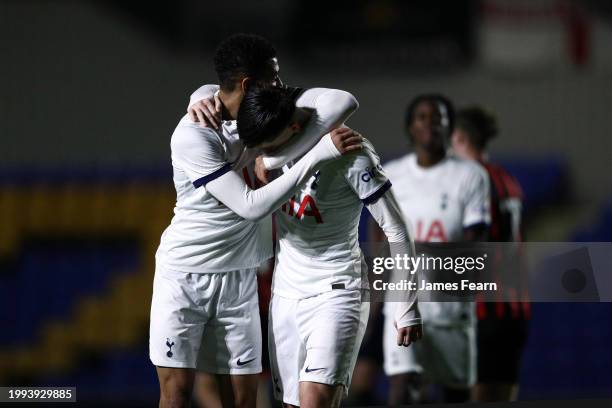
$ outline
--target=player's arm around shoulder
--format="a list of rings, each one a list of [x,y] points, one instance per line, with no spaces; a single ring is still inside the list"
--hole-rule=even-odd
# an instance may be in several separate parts
[[[172,160],[174,165],[184,171],[195,186],[202,185],[201,181],[211,177],[211,175],[222,171],[227,171],[230,167],[226,160],[225,153],[222,140],[216,131],[210,128],[203,128],[187,120],[182,120],[177,127],[172,136],[170,146],[171,144]]]
[[[297,98],[295,107],[313,110],[321,122],[326,122],[329,126],[334,127],[338,126],[343,123],[359,108],[359,104],[355,96],[348,92],[343,90],[328,88],[308,88]]]
[[[280,168],[311,150],[322,137],[328,133],[334,131],[346,121],[359,107],[357,100],[352,94],[344,91],[326,88],[311,88],[302,92],[297,98],[295,102],[296,107],[310,111],[312,115],[301,134],[293,141],[273,155],[264,155],[261,162],[267,170]]]
[[[202,86],[192,93],[188,104],[187,111],[190,118],[193,122],[197,122],[202,127],[211,127],[217,129],[219,128],[221,121],[221,110],[222,104],[218,94],[219,86],[214,84],[208,84]]]

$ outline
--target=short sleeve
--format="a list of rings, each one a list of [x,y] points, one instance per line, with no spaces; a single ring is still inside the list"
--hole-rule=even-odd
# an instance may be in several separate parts
[[[347,181],[365,205],[370,204],[375,202],[390,189],[391,183],[388,179],[380,163],[380,159],[374,150],[366,143],[363,150],[353,155],[348,156],[349,161],[345,172],[345,176]]]
[[[187,125],[179,125],[172,136],[171,145],[173,166],[184,171],[187,176],[196,188],[204,186],[209,182],[223,175],[231,170],[231,165],[226,161],[225,152],[221,139],[212,129],[204,128],[189,124]]]
[[[470,171],[464,185],[464,198],[463,227],[466,228],[479,224],[490,224],[490,190],[488,177],[486,171],[476,165],[470,165]]]

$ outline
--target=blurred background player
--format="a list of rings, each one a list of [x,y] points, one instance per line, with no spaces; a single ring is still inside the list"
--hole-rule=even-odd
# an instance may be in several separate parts
[[[518,393],[518,383],[522,352],[526,341],[529,312],[529,303],[518,301],[526,299],[525,287],[512,285],[508,295],[516,300],[511,302],[477,302],[478,329],[477,333],[478,355],[478,381],[474,389],[474,399],[478,401],[494,401],[515,400]],[[488,239],[493,242],[522,242],[522,220],[521,215],[523,194],[520,186],[516,179],[502,167],[488,161],[487,147],[490,141],[498,135],[497,120],[493,114],[478,106],[471,106],[458,111],[456,126],[451,139],[453,152],[460,157],[477,161],[486,169],[489,176],[491,188],[491,222]],[[520,259],[520,247],[508,246],[499,251],[497,264],[516,265],[515,270],[510,272],[519,273],[521,267],[516,261]],[[510,281],[520,283],[522,279],[506,279],[503,286],[508,290]],[[500,272],[498,278],[504,278]]]
[[[434,94],[419,95],[408,105],[405,118],[406,130],[415,152],[388,163],[386,167],[389,178],[393,184],[392,191],[399,204],[406,223],[412,224],[416,242],[439,242],[478,241],[486,239],[490,219],[489,208],[489,187],[486,173],[479,164],[447,155],[446,146],[454,126],[454,106],[445,96]],[[425,333],[423,341],[408,349],[393,348],[393,323],[386,304],[383,344],[385,373],[390,377],[389,404],[393,405],[420,402],[423,380],[441,385],[443,389],[443,399],[449,402],[461,402],[469,400],[471,387],[476,379],[476,355],[475,310],[473,302],[419,302]]]
[[[368,288],[367,269],[358,242],[359,215],[365,205],[383,230],[388,239],[392,255],[414,254],[410,236],[390,191],[391,185],[380,164],[378,156],[369,142],[364,140],[364,150],[347,156],[336,165],[322,166],[313,176],[277,213],[277,256],[273,279],[273,294],[270,308],[269,345],[275,396],[289,406],[311,408],[339,407],[343,396],[348,392],[353,369],[367,322],[369,303],[363,290]],[[281,141],[289,137],[299,137],[307,123],[319,113],[296,108],[295,100],[303,91],[299,89],[251,88],[245,96],[238,114],[238,130],[246,146],[262,146],[264,150],[275,151]],[[396,312],[392,318],[396,326],[395,347],[407,346],[421,338],[422,328],[416,305],[416,291],[406,303],[395,303]],[[291,164],[282,169],[289,171]],[[304,95],[314,90],[305,90]]]

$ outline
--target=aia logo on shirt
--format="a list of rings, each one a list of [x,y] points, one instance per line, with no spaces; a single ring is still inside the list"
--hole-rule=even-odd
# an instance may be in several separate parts
[[[423,220],[418,220],[416,224],[416,241],[425,242],[446,242],[448,241],[446,232],[443,225],[442,221],[438,220],[433,220],[429,226],[424,226]]]
[[[307,194],[305,195],[296,211],[297,202],[294,196],[286,203],[281,206],[281,211],[291,216],[295,216],[298,220],[302,220],[306,217],[313,217],[317,224],[320,224],[324,222],[318,209],[316,205],[315,201],[313,197]]]
[[[377,177],[381,170],[382,172],[382,167],[379,163],[377,166],[371,169],[367,166],[365,170],[366,171],[361,174],[361,180],[366,183]]]

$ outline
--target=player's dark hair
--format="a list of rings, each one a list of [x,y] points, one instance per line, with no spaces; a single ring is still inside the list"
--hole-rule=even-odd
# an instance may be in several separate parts
[[[457,117],[457,127],[463,130],[474,147],[479,150],[483,150],[487,145],[490,140],[497,136],[498,130],[497,119],[492,113],[479,106],[470,106],[459,111]]]
[[[447,112],[449,123],[449,134],[453,131],[455,124],[455,109],[453,103],[445,95],[434,93],[429,94],[422,94],[415,97],[409,104],[406,110],[405,119],[405,124],[406,128],[409,128],[413,121],[415,112],[419,104],[423,102],[431,103],[435,105],[442,104],[445,108]]]
[[[295,106],[296,88],[261,87],[253,86],[248,89],[240,105],[237,117],[237,124],[239,136],[246,147],[254,147],[266,141],[272,140],[289,124],[296,108]]]
[[[242,77],[248,77],[252,78],[256,81],[265,79],[264,77],[268,72],[270,65],[270,60],[276,56],[276,51],[271,43],[263,37],[253,34],[245,34],[241,33],[232,35],[221,42],[216,51],[214,57],[214,65],[221,88],[228,91],[233,90],[236,82]]]

